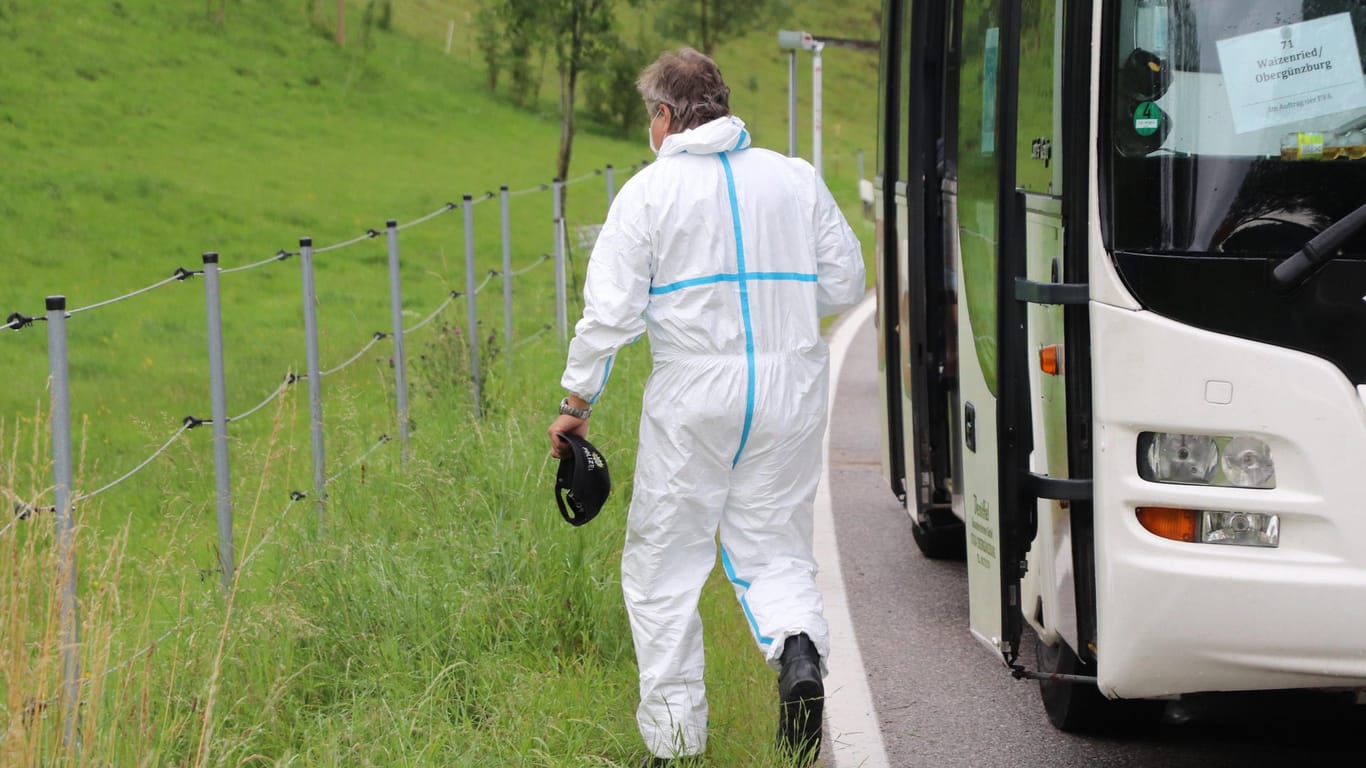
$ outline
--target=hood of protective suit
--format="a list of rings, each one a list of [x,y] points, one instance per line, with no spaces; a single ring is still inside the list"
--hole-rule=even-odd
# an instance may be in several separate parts
[[[679,133],[666,136],[659,152],[660,157],[686,153],[691,154],[713,154],[744,149],[750,146],[750,137],[743,120],[732,115],[716,119],[697,127]]]

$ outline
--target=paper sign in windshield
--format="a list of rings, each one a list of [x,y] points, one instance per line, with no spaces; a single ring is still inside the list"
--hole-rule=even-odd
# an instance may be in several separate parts
[[[1217,48],[1237,134],[1274,126],[1297,123],[1335,113],[1366,106],[1366,86],[1351,18],[1348,12],[1217,41]]]

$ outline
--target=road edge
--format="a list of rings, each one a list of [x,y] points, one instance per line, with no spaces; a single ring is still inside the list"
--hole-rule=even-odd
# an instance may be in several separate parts
[[[815,500],[814,519],[814,554],[818,564],[817,583],[823,597],[826,617],[830,630],[831,655],[827,661],[828,675],[825,681],[827,698],[824,710],[828,736],[827,753],[832,768],[888,768],[888,759],[848,605],[842,573],[830,489],[830,424],[834,420],[829,418],[823,445],[822,473]],[[830,342],[830,393],[827,416],[832,417],[844,361],[848,350],[861,327],[870,319],[876,306],[876,296],[870,293],[862,303],[839,318],[832,331]]]

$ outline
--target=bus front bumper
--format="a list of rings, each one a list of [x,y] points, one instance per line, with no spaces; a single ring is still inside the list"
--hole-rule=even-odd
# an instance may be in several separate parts
[[[1331,363],[1303,353],[1191,328],[1148,313],[1092,304],[1095,380],[1095,521],[1097,568],[1097,668],[1100,690],[1113,698],[1147,698],[1199,692],[1309,688],[1366,689],[1366,397]],[[1169,432],[1214,436],[1251,435],[1270,445],[1276,468],[1274,489],[1152,483],[1138,477],[1137,443],[1142,432]],[[1251,512],[1279,516],[1279,544],[1273,548],[1194,543],[1159,538],[1139,524],[1136,509],[1147,506]]]

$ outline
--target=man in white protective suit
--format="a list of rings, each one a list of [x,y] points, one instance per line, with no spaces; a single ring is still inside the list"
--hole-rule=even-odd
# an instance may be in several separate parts
[[[591,410],[607,383],[616,351],[648,332],[654,365],[644,393],[637,460],[622,563],[622,584],[639,667],[638,725],[649,752],[641,765],[664,765],[705,751],[708,722],[699,595],[717,559],[717,531],[722,563],[760,650],[779,676],[779,749],[808,766],[819,752],[828,634],[812,551],[814,498],[821,467],[828,402],[828,353],[819,318],[853,307],[865,294],[865,275],[859,243],[825,185],[809,163],[753,147],[743,121],[729,114],[729,92],[714,61],[692,49],[664,54],[642,73],[637,85],[651,117],[650,141],[659,158],[627,182],[612,205],[587,267],[584,314],[577,323],[561,384],[568,393],[549,432],[554,456],[567,449],[557,434],[586,435]]]

